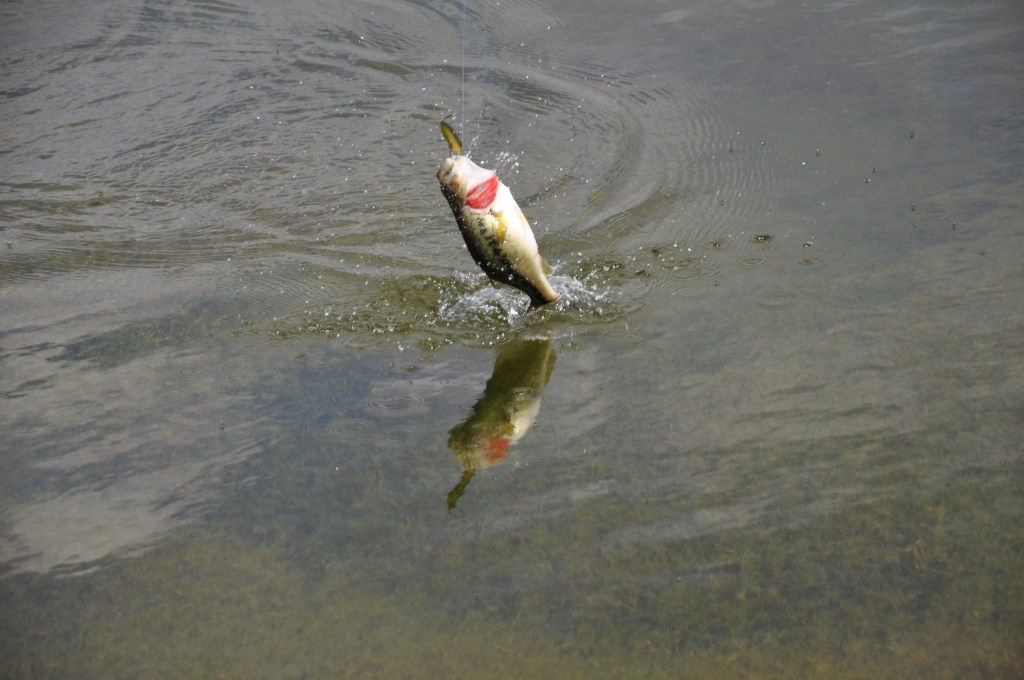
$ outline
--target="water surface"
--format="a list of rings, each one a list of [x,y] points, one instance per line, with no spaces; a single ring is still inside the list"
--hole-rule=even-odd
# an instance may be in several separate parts
[[[771,2],[467,2],[444,1],[262,4],[169,1],[60,4],[9,2],[0,10],[0,110],[7,121],[0,139],[0,397],[0,658],[4,677],[844,677],[1019,677],[1023,672],[1021,445],[1024,438],[1024,229],[1023,11],[1013,2],[891,4],[870,0],[801,6]],[[529,215],[561,302],[534,313],[518,291],[494,288],[470,261],[433,173],[446,151],[436,122],[452,110],[474,161],[497,170]]]

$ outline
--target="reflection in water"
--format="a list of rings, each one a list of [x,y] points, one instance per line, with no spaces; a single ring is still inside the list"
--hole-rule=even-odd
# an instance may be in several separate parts
[[[493,373],[487,383],[483,397],[474,405],[471,415],[450,430],[448,445],[457,456],[464,471],[461,480],[448,495],[448,507],[453,510],[478,469],[500,464],[507,458],[510,446],[523,437],[536,422],[540,409],[542,394],[552,372],[556,356],[551,346],[551,338],[517,341],[500,350],[496,358]]]

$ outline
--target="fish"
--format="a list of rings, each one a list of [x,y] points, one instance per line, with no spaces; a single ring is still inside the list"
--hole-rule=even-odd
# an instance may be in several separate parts
[[[441,132],[453,154],[443,161],[437,172],[441,190],[448,202],[469,251],[474,260],[491,280],[517,288],[529,296],[532,310],[557,301],[558,297],[547,278],[553,271],[540,254],[532,229],[508,187],[498,179],[496,172],[479,166],[462,153],[461,141],[448,123],[441,120]]]
[[[457,457],[463,470],[462,479],[448,495],[448,508],[453,509],[478,470],[502,464],[508,459],[511,448],[527,434],[536,423],[541,411],[542,396],[554,369],[556,358],[551,337],[518,340],[503,348],[497,354],[491,377],[486,384],[483,396],[474,405],[470,415],[449,431],[448,446]]]

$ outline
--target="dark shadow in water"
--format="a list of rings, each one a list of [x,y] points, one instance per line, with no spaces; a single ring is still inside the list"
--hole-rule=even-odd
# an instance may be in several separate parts
[[[550,338],[515,341],[498,352],[491,378],[487,382],[483,397],[473,406],[471,415],[450,430],[448,445],[458,458],[463,470],[462,478],[447,496],[448,508],[453,510],[478,469],[501,464],[506,460],[510,447],[524,436],[536,422],[540,409],[542,394],[553,370],[556,356]]]

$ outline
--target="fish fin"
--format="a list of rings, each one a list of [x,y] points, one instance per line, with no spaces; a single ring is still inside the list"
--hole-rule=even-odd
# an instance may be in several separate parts
[[[467,467],[464,471],[459,483],[454,487],[447,497],[447,503],[449,511],[454,510],[458,501],[463,495],[469,483],[477,471],[475,467]]]
[[[499,245],[504,243],[507,233],[508,225],[501,211],[492,211],[495,218],[493,222],[494,226],[495,237]]]
[[[543,256],[538,254],[538,256],[542,270],[545,275],[552,275],[553,271],[549,264],[544,260]]]
[[[533,311],[558,300],[557,296],[551,299],[542,298],[539,300],[531,298],[531,304],[527,311],[529,312]]]

